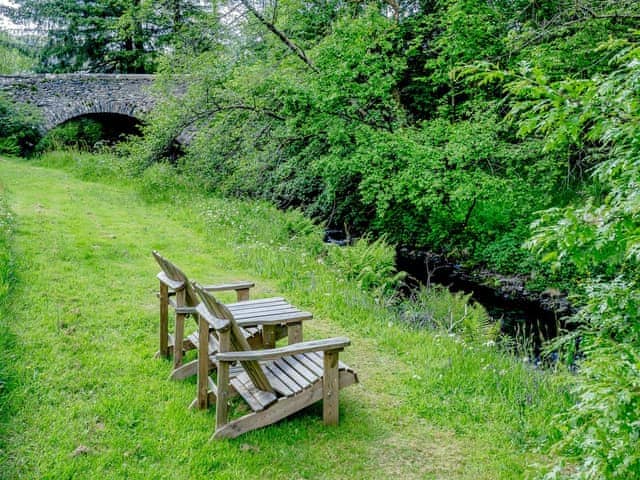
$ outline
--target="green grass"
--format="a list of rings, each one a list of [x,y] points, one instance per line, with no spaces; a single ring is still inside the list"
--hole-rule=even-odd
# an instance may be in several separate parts
[[[0,160],[0,181],[17,220],[12,246],[17,277],[0,321],[0,329],[11,341],[1,343],[0,364],[5,385],[0,395],[0,474],[1,478],[148,479],[338,478],[517,479],[532,471],[531,464],[543,460],[548,437],[555,435],[548,418],[568,405],[564,377],[540,373],[492,347],[463,341],[461,337],[412,329],[372,296],[337,274],[315,227],[296,213],[280,213],[267,204],[207,198],[186,194],[157,172],[135,187],[120,182],[107,166],[63,157],[45,160],[55,170],[16,160]],[[315,315],[305,327],[305,338],[348,335],[353,343],[341,357],[358,371],[362,383],[341,392],[339,427],[323,427],[319,403],[283,422],[230,441],[210,442],[215,413],[186,410],[195,393],[195,381],[169,382],[170,362],[153,359],[157,341],[156,267],[149,252],[156,248],[185,269],[190,276],[207,283],[251,278],[259,285],[255,296],[282,295]],[[168,203],[160,192],[150,193],[160,183],[181,201]],[[73,168],[83,179],[60,169]]]

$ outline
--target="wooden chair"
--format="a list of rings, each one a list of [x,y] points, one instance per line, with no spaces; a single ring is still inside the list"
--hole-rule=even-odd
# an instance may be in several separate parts
[[[185,337],[185,318],[191,315],[197,323],[196,307],[199,300],[189,280],[183,271],[157,252],[153,251],[153,255],[162,270],[157,276],[160,283],[159,297],[160,301],[160,348],[157,356],[168,358],[173,355],[173,369],[169,379],[178,380],[197,374],[197,360],[183,364],[183,352],[198,347],[198,330]],[[227,305],[242,322],[242,333],[253,348],[274,347],[276,341],[286,336],[290,344],[302,341],[302,322],[312,318],[311,313],[302,311],[294,307],[280,297],[255,300],[249,300],[249,290],[255,285],[249,281],[229,284],[204,286],[205,291],[215,292],[236,290],[238,302]],[[169,333],[169,306],[175,310],[175,322],[173,334]],[[210,368],[215,368],[213,357],[217,351],[214,347],[216,342],[213,337],[209,343],[212,349],[209,353],[211,360]]]
[[[357,374],[338,359],[338,354],[351,343],[348,338],[340,337],[322,340],[303,342],[279,348],[255,350],[248,343],[233,312],[218,301],[202,287],[196,284],[194,287],[202,301],[197,308],[199,319],[199,329],[198,408],[207,408],[214,397],[216,402],[216,424],[213,438],[234,438],[244,433],[276,422],[322,399],[323,403],[323,417],[325,425],[336,425],[339,418],[339,390],[358,382]],[[209,376],[207,353],[209,349],[207,333],[212,327],[217,334],[217,381],[215,385]],[[253,412],[230,422],[228,411],[228,398],[238,393],[248,404]]]

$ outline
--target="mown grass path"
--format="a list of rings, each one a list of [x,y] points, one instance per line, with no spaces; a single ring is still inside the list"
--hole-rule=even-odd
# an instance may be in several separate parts
[[[156,207],[143,203],[132,189],[80,181],[61,171],[33,167],[24,162],[0,160],[0,177],[19,222],[14,246],[18,260],[19,284],[13,294],[7,319],[12,337],[7,350],[0,353],[0,361],[10,364],[4,400],[7,405],[1,426],[0,477],[5,478],[177,479],[326,478],[518,478],[525,460],[519,456],[504,463],[504,456],[492,457],[502,446],[456,434],[449,428],[437,428],[419,417],[404,396],[404,379],[412,375],[409,366],[357,332],[344,330],[327,318],[314,318],[304,336],[349,335],[353,344],[343,357],[358,370],[363,384],[341,392],[341,426],[329,429],[322,425],[320,404],[290,419],[231,441],[209,442],[214,420],[213,412],[194,412],[186,409],[195,392],[194,381],[168,382],[169,362],[152,358],[157,346],[156,267],[149,253],[154,247],[167,254],[197,278],[207,282],[254,278],[261,287],[257,295],[285,294],[247,271],[227,271],[221,266],[225,254],[212,238],[191,227],[188,221],[172,218],[167,206]]]

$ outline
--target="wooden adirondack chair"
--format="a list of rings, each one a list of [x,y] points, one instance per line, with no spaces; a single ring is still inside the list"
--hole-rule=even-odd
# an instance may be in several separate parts
[[[189,280],[183,271],[157,252],[153,251],[153,255],[162,270],[157,276],[160,283],[159,297],[160,301],[160,349],[157,355],[166,358],[173,355],[174,368],[169,378],[175,380],[184,379],[197,373],[197,360],[183,364],[183,351],[198,348],[198,330],[185,337],[185,318],[192,315],[197,324],[196,306],[200,302]],[[255,300],[249,300],[249,290],[255,285],[249,281],[229,284],[204,286],[205,290],[213,292],[236,290],[238,302],[227,305],[242,322],[242,334],[254,348],[273,347],[278,339],[287,336],[289,343],[302,342],[302,322],[312,318],[311,313],[301,311],[279,297]],[[168,312],[171,305],[175,312],[175,322],[173,334],[169,334],[169,317]],[[214,349],[215,341],[213,337],[209,343],[212,349],[209,353],[211,360],[217,351]],[[215,367],[215,362],[211,362],[209,368]]]
[[[196,284],[195,289],[202,301],[197,308],[200,332],[198,382],[198,407],[206,408],[212,395],[216,397],[216,426],[213,438],[234,438],[246,432],[272,424],[322,399],[324,424],[337,425],[339,417],[339,390],[358,382],[357,374],[338,359],[338,354],[351,343],[348,338],[342,337],[298,343],[284,347],[262,350],[253,350],[247,342],[233,313],[202,287]],[[209,346],[207,342],[210,336],[204,335],[211,327],[217,332],[218,353],[214,356],[218,364],[216,385],[209,379],[207,366]],[[229,397],[237,393],[246,401],[253,412],[229,422],[228,407]]]

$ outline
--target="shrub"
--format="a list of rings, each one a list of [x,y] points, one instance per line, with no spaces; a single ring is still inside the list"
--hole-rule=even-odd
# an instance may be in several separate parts
[[[166,163],[159,163],[153,165],[146,169],[140,178],[139,183],[139,189],[142,195],[145,200],[154,203],[164,201],[168,201],[172,199],[180,188],[175,168]]]
[[[518,121],[521,135],[543,135],[548,150],[580,152],[584,162],[593,165],[594,184],[599,191],[578,204],[546,211],[534,225],[534,235],[527,245],[556,269],[574,268],[582,283],[582,310],[574,319],[579,326],[578,331],[557,343],[571,351],[579,339],[584,358],[578,363],[579,371],[574,392],[579,400],[568,413],[557,418],[566,435],[557,448],[578,465],[566,472],[561,461],[552,470],[546,478],[598,479],[603,478],[627,479],[640,477],[640,455],[637,448],[640,435],[640,296],[640,200],[638,192],[640,173],[640,117],[637,109],[627,107],[640,103],[640,42],[636,40],[612,40],[599,48],[611,59],[612,72],[587,79],[566,79],[554,81],[542,72],[526,67],[506,85],[510,93],[520,98],[510,113]]]
[[[47,133],[36,146],[35,151],[39,153],[42,152],[60,150],[70,148],[76,150],[91,150],[102,139],[103,135],[102,125],[98,122],[94,120],[85,118],[72,120],[58,126]]]
[[[387,298],[392,297],[405,276],[406,272],[397,272],[395,265],[395,249],[382,237],[372,241],[368,236],[356,241],[353,245],[342,247],[332,246],[328,249],[327,260],[328,264],[339,271],[342,276],[348,280],[355,280],[361,289],[374,291],[378,298]]]
[[[31,152],[38,141],[40,137],[39,127],[40,121],[39,117],[36,111],[26,106],[18,106],[14,104],[4,96],[0,95],[0,153],[12,155],[25,155]]]
[[[640,452],[637,447],[640,429],[640,285],[621,277],[612,282],[592,284],[587,290],[587,303],[575,320],[582,325],[577,332],[563,341],[564,346],[573,344],[579,338],[583,359],[578,363],[580,372],[576,379],[574,390],[577,401],[568,411],[557,418],[563,431],[562,439],[556,446],[556,450],[573,460],[579,461],[578,467],[572,475],[564,475],[562,462],[546,475],[546,479],[570,478],[577,479],[623,479],[640,478]]]

